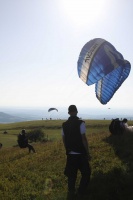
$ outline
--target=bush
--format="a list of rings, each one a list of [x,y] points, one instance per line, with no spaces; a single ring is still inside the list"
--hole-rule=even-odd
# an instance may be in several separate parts
[[[36,129],[29,131],[27,134],[28,141],[29,139],[31,142],[44,141],[45,137],[45,134],[42,129]]]

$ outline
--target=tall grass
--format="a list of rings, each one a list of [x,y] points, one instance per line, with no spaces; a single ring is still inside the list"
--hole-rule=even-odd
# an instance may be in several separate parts
[[[12,141],[7,147],[0,150],[0,200],[63,200],[67,199],[67,180],[63,173],[65,165],[66,159],[65,151],[61,139],[61,127],[62,121],[38,121],[36,122],[27,122],[23,123],[9,124],[7,129],[11,131],[6,137],[10,140],[16,136],[18,130],[25,127],[28,130],[35,128],[38,126],[42,127],[49,138],[55,138],[45,143],[39,143],[33,144],[37,152],[36,154],[29,154],[27,149],[21,149],[17,147],[12,147]],[[87,121],[87,140],[88,138],[90,152],[92,159],[90,163],[92,171],[90,183],[87,196],[80,199],[91,200],[132,200],[133,198],[132,186],[133,174],[133,134],[128,134],[120,136],[111,136],[108,130],[109,121],[103,120],[105,121]],[[3,131],[7,125],[0,125],[0,137],[3,136]],[[78,187],[80,176],[78,173],[78,179],[76,185]]]

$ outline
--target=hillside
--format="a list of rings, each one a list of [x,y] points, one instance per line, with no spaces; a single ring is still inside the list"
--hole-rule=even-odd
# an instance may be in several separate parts
[[[10,115],[6,113],[2,112],[0,112],[0,123],[8,123],[19,122],[27,120],[26,119],[19,117]]]
[[[0,194],[1,200],[52,200],[68,200],[67,195],[67,180],[63,174],[66,158],[64,147],[62,143],[60,131],[62,121],[35,121],[30,123],[26,122],[6,125],[0,125],[1,130],[8,125],[9,130],[9,134],[6,135],[6,141],[9,142],[9,146],[12,144],[11,140],[20,126],[26,126],[28,130],[35,127],[41,127],[48,136],[49,141],[44,143],[34,143],[33,145],[36,150],[37,154],[29,154],[27,149],[21,149],[18,147],[4,147],[0,150]],[[90,164],[92,171],[90,185],[86,195],[82,200],[121,200],[132,200],[133,198],[132,186],[133,174],[133,135],[129,134],[118,136],[112,136],[108,131],[108,124],[103,121],[87,121],[87,137],[89,144],[90,153],[92,157]],[[79,173],[76,185],[78,187],[80,175]]]

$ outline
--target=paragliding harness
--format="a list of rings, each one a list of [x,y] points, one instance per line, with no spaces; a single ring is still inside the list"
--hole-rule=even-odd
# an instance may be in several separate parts
[[[28,144],[28,139],[20,133],[18,136],[18,141],[17,139],[19,147],[22,148],[26,148]]]
[[[112,119],[112,120],[109,126],[109,130],[112,135],[121,135],[123,133],[123,129],[121,125],[121,120],[118,119],[120,118],[115,118],[117,119]]]

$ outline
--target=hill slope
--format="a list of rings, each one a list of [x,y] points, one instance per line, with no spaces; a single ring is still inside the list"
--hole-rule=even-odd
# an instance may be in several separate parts
[[[8,123],[19,122],[27,120],[26,119],[19,117],[10,115],[6,113],[2,112],[0,112],[0,123]]]

